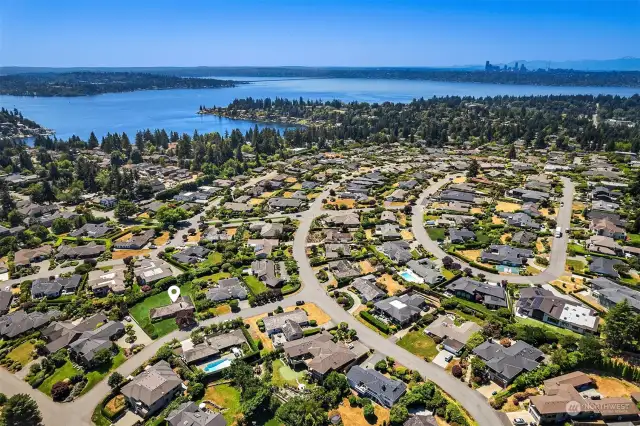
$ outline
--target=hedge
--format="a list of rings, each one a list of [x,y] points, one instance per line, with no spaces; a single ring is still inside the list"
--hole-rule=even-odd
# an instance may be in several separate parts
[[[321,332],[321,328],[310,328],[312,329],[307,329],[303,330],[303,334],[305,337],[308,336],[314,335]]]
[[[361,313],[360,311],[360,316],[369,323],[373,325],[380,330],[386,334],[390,334],[390,327],[384,322],[376,318],[368,312],[366,311],[362,311]]]

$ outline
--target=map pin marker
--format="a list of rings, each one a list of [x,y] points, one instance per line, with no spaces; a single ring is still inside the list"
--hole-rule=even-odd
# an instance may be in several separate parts
[[[179,297],[180,295],[180,288],[174,285],[174,286],[169,287],[168,291],[167,291],[170,298],[174,304]]]

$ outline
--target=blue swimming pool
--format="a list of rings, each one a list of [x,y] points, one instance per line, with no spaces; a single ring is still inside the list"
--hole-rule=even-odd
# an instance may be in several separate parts
[[[505,273],[517,275],[520,273],[520,268],[503,265],[502,265],[495,266],[499,273]]]
[[[400,276],[405,280],[410,282],[421,283],[423,282],[423,279],[415,274],[412,270],[406,270],[402,272],[401,271]]]
[[[221,370],[230,366],[231,364],[231,360],[223,358],[219,359],[207,364],[203,369],[204,372],[208,373],[212,373]]]

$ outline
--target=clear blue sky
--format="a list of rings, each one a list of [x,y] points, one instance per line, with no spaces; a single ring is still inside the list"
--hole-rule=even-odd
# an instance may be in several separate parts
[[[337,66],[432,66],[482,64],[488,59],[495,63],[517,60],[553,60],[604,59],[640,55],[640,1],[526,0],[460,1],[301,0],[297,1],[257,0],[0,0],[0,65],[45,66],[183,66],[272,65]]]

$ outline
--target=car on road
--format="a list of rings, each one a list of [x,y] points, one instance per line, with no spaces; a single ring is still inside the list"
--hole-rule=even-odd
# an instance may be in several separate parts
[[[296,214],[296,217],[302,217],[302,215],[300,214]]]
[[[131,322],[131,320],[132,320],[130,316],[125,316],[124,319],[126,322]]]
[[[513,420],[513,424],[516,426],[527,426],[527,422],[524,419],[520,418],[516,418]]]
[[[303,300],[299,300],[297,301],[296,302],[296,306],[300,306],[304,305],[305,302]]]
[[[151,245],[150,246],[151,249],[155,249],[158,247],[154,244],[153,244]]]
[[[444,360],[446,361],[444,362],[449,362],[453,359],[453,355],[449,355],[445,356]]]

